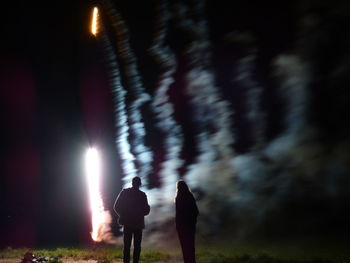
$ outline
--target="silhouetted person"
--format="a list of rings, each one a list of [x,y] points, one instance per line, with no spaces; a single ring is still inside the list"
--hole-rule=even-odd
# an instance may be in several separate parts
[[[138,263],[141,251],[142,231],[145,226],[144,221],[144,216],[148,215],[150,211],[150,207],[148,203],[146,194],[138,189],[141,185],[141,179],[138,177],[134,177],[132,180],[132,187],[124,189],[120,192],[115,202],[114,207],[115,212],[119,215],[119,224],[124,226],[123,230],[124,238],[124,242],[123,259],[124,263],[130,263],[130,250],[132,238],[134,239],[133,263]]]
[[[182,180],[177,181],[177,191],[175,200],[176,208],[176,229],[178,233],[183,255],[184,263],[196,263],[195,254],[195,239],[196,225],[198,213],[198,209],[194,198],[187,184]]]

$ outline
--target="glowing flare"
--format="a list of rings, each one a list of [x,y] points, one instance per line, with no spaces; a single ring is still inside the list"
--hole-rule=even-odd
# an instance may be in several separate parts
[[[86,154],[86,174],[88,185],[90,201],[90,205],[92,220],[92,229],[91,236],[94,241],[103,241],[99,234],[105,223],[105,215],[104,210],[103,203],[100,192],[100,177],[101,173],[100,168],[100,161],[98,153],[96,149],[90,147]]]
[[[91,26],[91,33],[95,36],[97,35],[98,31],[98,8],[96,7],[94,7],[93,12]]]

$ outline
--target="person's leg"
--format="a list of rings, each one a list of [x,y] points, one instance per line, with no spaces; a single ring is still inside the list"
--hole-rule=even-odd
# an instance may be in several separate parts
[[[186,235],[187,233],[185,231],[178,229],[178,235],[182,251],[184,263],[188,263],[187,254],[188,256],[187,249]]]
[[[132,232],[134,232],[134,246],[133,259],[133,263],[138,263],[139,261],[141,249],[142,233],[142,229],[136,229]]]
[[[129,263],[130,261],[130,251],[132,236],[132,232],[129,228],[125,227],[124,228],[123,232],[124,236],[124,241],[123,258],[123,262],[125,263]]]
[[[195,257],[195,245],[194,238],[195,234],[194,231],[187,229],[183,230],[178,230],[178,234],[180,243],[181,245],[184,262],[185,263],[194,263],[196,262]]]
[[[194,231],[189,231],[188,236],[188,262],[192,263],[196,263],[195,254],[195,231],[193,230]]]

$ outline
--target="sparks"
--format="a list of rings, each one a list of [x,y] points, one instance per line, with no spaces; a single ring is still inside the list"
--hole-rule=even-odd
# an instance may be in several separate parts
[[[91,33],[95,36],[97,35],[98,31],[98,8],[96,7],[94,7],[92,16],[91,29]]]
[[[86,174],[88,185],[90,201],[90,207],[92,219],[92,229],[91,236],[94,241],[102,241],[99,234],[105,222],[104,214],[104,210],[103,203],[100,192],[100,179],[101,173],[100,168],[100,161],[98,153],[96,149],[91,148],[87,150],[85,162],[86,160]]]

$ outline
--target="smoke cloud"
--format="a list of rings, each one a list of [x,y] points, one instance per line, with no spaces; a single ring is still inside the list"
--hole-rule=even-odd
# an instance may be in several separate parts
[[[110,79],[114,101],[115,109],[116,142],[116,146],[120,155],[122,162],[123,160],[122,166],[123,172],[125,176],[125,180],[129,180],[137,175],[137,170],[134,163],[135,158],[131,151],[129,142],[128,140],[129,134],[128,117],[126,108],[126,91],[123,87],[121,83],[119,67],[117,62],[117,58],[115,52],[107,35],[101,20],[100,23],[102,28],[101,33],[102,34],[101,39],[106,55],[106,63],[109,69]]]
[[[152,152],[145,146],[142,138],[149,132],[143,123],[149,121],[141,116],[140,107],[149,100],[157,124],[163,135],[156,143],[163,142],[165,151],[159,174],[161,185],[146,190],[154,206],[149,219],[151,231],[170,226],[174,215],[172,199],[175,194],[175,181],[182,177],[188,182],[196,197],[200,211],[199,226],[201,233],[215,233],[231,227],[234,221],[237,235],[247,235],[266,225],[275,230],[290,227],[291,231],[298,229],[316,228],[335,220],[337,212],[346,216],[344,209],[348,196],[350,140],[343,136],[335,138],[328,134],[344,134],[331,127],[341,127],[345,120],[333,104],[328,104],[329,114],[333,114],[340,122],[335,125],[331,117],[328,121],[334,125],[329,127],[322,123],[323,118],[315,109],[320,103],[331,102],[332,94],[329,86],[323,87],[325,94],[330,94],[329,101],[315,92],[323,72],[328,72],[328,80],[337,81],[350,72],[345,62],[341,61],[339,68],[336,63],[330,68],[320,66],[318,59],[305,48],[300,47],[300,39],[316,48],[312,37],[302,36],[303,29],[292,43],[279,39],[285,48],[276,48],[272,40],[260,34],[259,25],[237,26],[233,31],[212,13],[206,2],[163,1],[143,12],[157,12],[154,21],[156,26],[147,56],[151,56],[156,67],[150,67],[149,72],[158,77],[150,86],[154,87],[150,94],[144,92],[135,54],[132,50],[125,23],[118,12],[105,0],[105,6],[117,34],[118,46],[114,51],[122,58],[125,69],[123,75],[129,82],[127,89],[134,95],[128,109],[130,128],[137,136],[130,142],[130,151],[126,143],[127,125],[123,128],[125,152],[132,158],[129,152],[135,152],[136,159],[142,163],[137,173],[145,179],[151,174]],[[125,111],[117,110],[119,120],[125,122]],[[115,105],[124,109],[125,100],[121,97]],[[179,113],[180,107],[186,107],[188,116]],[[181,98],[181,102],[171,97],[175,92]],[[119,97],[125,94],[121,91],[117,91]],[[130,177],[126,176],[122,180],[129,181]],[[215,31],[225,30],[221,35]],[[301,16],[306,11],[299,9]],[[276,32],[281,34],[285,36],[287,32]],[[327,31],[318,33],[328,35]],[[243,141],[251,142],[248,146]],[[225,69],[228,73],[221,73]],[[191,153],[190,157],[184,153]]]
[[[142,119],[141,108],[144,103],[150,100],[150,96],[145,92],[141,78],[138,69],[137,59],[129,43],[129,36],[128,29],[118,11],[116,10],[111,2],[106,0],[101,3],[105,6],[106,12],[110,19],[113,27],[117,36],[117,49],[119,54],[125,65],[125,73],[131,93],[134,99],[128,106],[130,128],[135,138],[131,142],[133,151],[135,152],[135,156],[139,165],[138,170],[138,174],[146,185],[148,184],[148,176],[151,171],[151,164],[153,156],[149,148],[144,144],[145,130],[144,124]],[[122,179],[127,182],[132,179],[128,176]]]
[[[168,3],[165,1],[159,1],[157,11],[158,13],[156,25],[157,27],[156,32],[150,51],[156,61],[160,65],[161,71],[159,77],[158,84],[155,90],[152,101],[153,111],[156,115],[158,122],[158,126],[164,134],[165,140],[165,160],[161,165],[161,169],[159,173],[162,180],[161,185],[161,190],[163,199],[170,204],[173,200],[173,195],[174,187],[179,177],[179,173],[178,169],[182,166],[183,162],[180,157],[180,153],[183,145],[183,135],[181,126],[179,126],[173,116],[174,112],[174,106],[169,100],[169,96],[168,94],[170,86],[174,83],[174,75],[177,69],[177,63],[175,55],[165,43],[165,39],[168,33],[167,29],[170,17]]]

